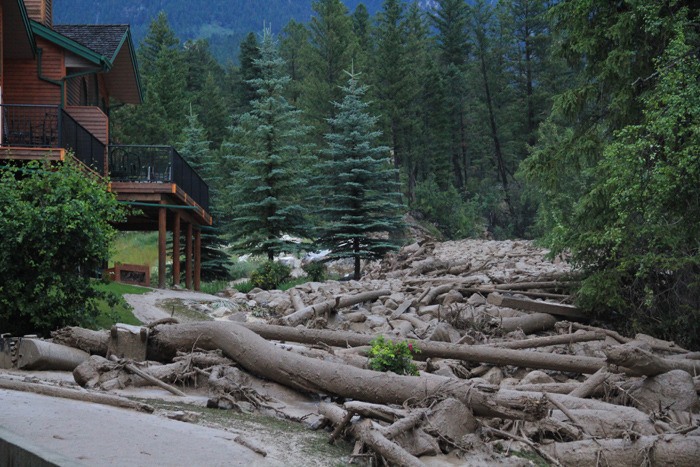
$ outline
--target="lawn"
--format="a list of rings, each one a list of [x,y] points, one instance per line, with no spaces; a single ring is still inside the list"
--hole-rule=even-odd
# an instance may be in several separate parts
[[[111,305],[107,300],[98,300],[98,306],[100,313],[96,319],[95,324],[95,329],[109,329],[113,324],[120,323],[135,325],[143,324],[132,314],[132,309],[123,298],[123,294],[145,294],[152,290],[148,288],[113,282],[106,283],[98,282],[94,285],[95,289],[113,294],[115,298],[115,304]]]

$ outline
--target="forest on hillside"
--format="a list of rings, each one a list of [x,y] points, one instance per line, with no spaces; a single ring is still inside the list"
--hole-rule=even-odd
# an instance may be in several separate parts
[[[146,102],[138,107],[123,106],[112,113],[112,136],[124,144],[174,144],[204,175],[214,190],[214,215],[225,238],[240,249],[263,245],[266,253],[285,250],[282,233],[311,232],[342,217],[377,231],[395,227],[395,213],[408,211],[447,237],[538,238],[556,254],[566,253],[581,275],[578,304],[638,330],[653,327],[666,338],[681,329],[697,337],[700,312],[700,173],[698,119],[700,111],[699,6],[691,1],[523,0],[478,1],[438,0],[429,12],[416,3],[386,0],[373,16],[361,5],[351,11],[339,0],[316,0],[310,22],[289,21],[278,34],[261,29],[248,32],[239,48],[240,65],[220,65],[206,40],[178,41],[164,13],[154,18],[138,51]],[[372,214],[344,210],[366,182],[368,192],[387,193],[381,209],[375,198]],[[341,239],[328,227],[317,235]],[[346,193],[328,180],[344,180]]]
[[[57,24],[130,24],[135,41],[139,44],[148,31],[150,22],[161,10],[166,13],[171,27],[179,39],[185,40],[207,39],[212,53],[221,63],[233,62],[238,63],[238,48],[247,33],[252,30],[259,32],[265,24],[276,32],[280,31],[290,19],[302,22],[308,21],[312,15],[312,0],[176,0],[160,1],[124,0],[54,0],[54,19]],[[382,0],[342,0],[352,12],[361,2],[372,15],[381,9]],[[420,3],[426,7],[431,2],[424,0]]]

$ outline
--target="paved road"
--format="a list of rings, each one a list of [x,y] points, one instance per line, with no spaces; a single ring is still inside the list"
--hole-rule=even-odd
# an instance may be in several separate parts
[[[119,408],[16,391],[0,390],[0,436],[9,433],[7,437],[26,446],[32,446],[59,465],[114,466],[194,466],[283,465],[257,454],[233,441],[235,435],[228,432]]]

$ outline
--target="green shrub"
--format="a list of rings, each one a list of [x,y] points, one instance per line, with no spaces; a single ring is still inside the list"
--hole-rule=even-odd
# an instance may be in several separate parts
[[[400,375],[418,375],[418,371],[416,366],[413,362],[413,354],[420,353],[420,350],[410,342],[404,341],[395,343],[380,336],[370,342],[372,346],[369,352],[369,366],[372,370],[385,372],[390,371]]]
[[[318,282],[322,282],[326,280],[327,276],[327,268],[325,264],[319,261],[313,261],[301,267],[307,273],[309,281]]]
[[[243,293],[247,293],[251,291],[254,287],[254,285],[249,280],[246,281],[238,283],[235,284],[234,287],[237,291]]]
[[[256,287],[266,290],[275,289],[289,277],[291,273],[291,268],[279,262],[268,261],[264,263],[253,272],[251,276],[251,283]]]
[[[232,280],[236,280],[244,278],[249,278],[251,275],[261,264],[260,262],[253,259],[246,261],[236,260],[234,257],[233,261],[233,265],[230,270],[231,278]]]
[[[28,333],[47,335],[50,331],[63,326],[87,324],[93,322],[100,312],[96,301],[105,297],[105,293],[93,288],[91,278],[109,258],[109,245],[116,232],[111,224],[125,220],[125,212],[113,193],[108,192],[105,185],[87,176],[72,162],[48,166],[44,162],[34,161],[21,167],[0,169],[0,281],[0,331],[20,335]]]

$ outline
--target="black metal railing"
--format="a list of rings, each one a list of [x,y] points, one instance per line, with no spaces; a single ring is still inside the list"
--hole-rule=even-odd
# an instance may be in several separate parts
[[[203,208],[208,211],[209,207],[209,187],[198,174],[172,146],[122,145],[109,145],[109,174],[112,181],[126,181],[148,183],[168,182],[177,184],[181,188],[196,202]]]
[[[66,149],[71,150],[76,158],[101,175],[105,173],[105,151],[106,145],[101,142],[64,110],[61,110],[60,126],[61,130],[60,135],[61,145]]]
[[[3,146],[14,147],[41,148],[64,148],[72,151],[75,157],[86,165],[100,174],[104,174],[104,167],[105,145],[100,141],[65,111],[56,105],[1,104],[0,109],[0,130],[2,134],[1,142]]]
[[[1,104],[0,109],[0,118],[2,122],[0,126],[2,137],[2,146],[27,147],[61,147],[61,139],[59,129],[59,122],[61,117],[58,105],[31,105]]]

